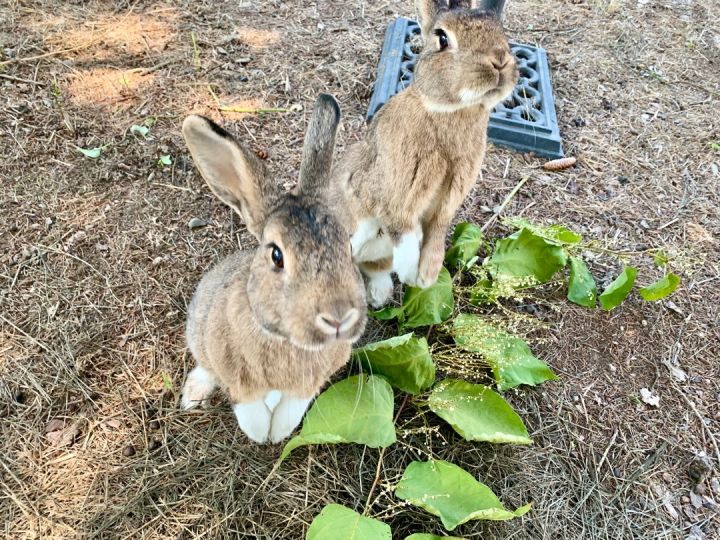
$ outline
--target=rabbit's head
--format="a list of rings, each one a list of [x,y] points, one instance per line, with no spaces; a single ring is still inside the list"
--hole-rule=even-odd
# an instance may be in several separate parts
[[[331,95],[321,95],[316,102],[306,134],[298,187],[292,192],[282,194],[269,176],[264,165],[252,152],[236,142],[231,135],[208,119],[193,114],[183,122],[183,134],[197,167],[215,195],[243,217],[249,230],[259,241],[247,282],[247,297],[255,320],[265,333],[289,341],[296,346],[309,350],[317,350],[336,341],[354,342],[362,334],[366,321],[365,292],[361,276],[352,259],[349,235],[333,210],[325,201],[329,183],[336,132],[340,117],[339,105]]]
[[[506,98],[512,91],[518,78],[518,68],[514,57],[511,52],[500,21],[504,0],[481,0],[479,6],[473,1],[470,9],[458,8],[458,1],[436,0],[416,0],[424,44],[414,72],[414,87],[421,95],[428,109],[445,112],[481,104],[490,109]]]

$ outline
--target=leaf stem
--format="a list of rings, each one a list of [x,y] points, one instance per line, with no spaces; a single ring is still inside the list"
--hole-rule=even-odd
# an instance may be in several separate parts
[[[369,491],[365,507],[363,512],[363,516],[367,516],[371,506],[371,500],[377,485],[379,482],[380,474],[384,456],[387,447],[381,449],[379,454],[377,466],[374,479]],[[396,424],[401,414],[409,399],[409,394],[406,394],[397,412],[393,421],[393,425]]]
[[[529,180],[529,176],[526,176],[521,179],[507,196],[497,211],[488,220],[481,228],[481,232],[485,232],[497,219],[507,206],[512,199],[526,182]]]

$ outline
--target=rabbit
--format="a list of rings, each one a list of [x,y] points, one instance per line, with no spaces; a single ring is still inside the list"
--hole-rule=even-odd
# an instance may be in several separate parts
[[[443,262],[445,238],[454,216],[479,175],[486,147],[486,135],[490,111],[512,93],[518,77],[518,69],[500,22],[504,1],[484,1],[478,9],[464,9],[441,0],[417,0],[424,46],[416,64],[413,82],[384,105],[370,123],[366,136],[348,149],[334,170],[337,188],[343,191],[348,204],[347,225],[352,232],[351,241],[354,259],[368,279],[368,299],[375,308],[384,305],[393,292],[392,271],[407,285],[425,288],[435,283]]]
[[[317,99],[306,134],[298,185],[292,192],[282,194],[269,177],[264,164],[250,151],[236,142],[230,134],[207,118],[192,114],[183,121],[182,132],[196,165],[214,194],[244,218],[248,229],[258,240],[259,248],[230,254],[202,278],[189,305],[186,329],[187,344],[197,364],[188,374],[182,393],[181,407],[189,409],[205,401],[218,385],[228,394],[240,428],[252,441],[277,443],[288,436],[298,425],[312,399],[333,374],[349,361],[351,345],[364,333],[367,311],[363,278],[352,260],[349,234],[328,202],[327,195],[337,127],[340,119],[340,108],[332,96],[322,95]]]

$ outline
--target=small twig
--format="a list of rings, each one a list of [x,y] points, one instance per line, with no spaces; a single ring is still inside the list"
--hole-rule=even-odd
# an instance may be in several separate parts
[[[195,31],[191,31],[190,35],[192,43],[193,49],[193,64],[195,68],[201,68],[200,54],[198,46],[196,33]]]
[[[275,113],[279,113],[290,112],[290,109],[280,108],[239,108],[222,106],[218,106],[218,110],[222,112],[245,113],[254,114]]]
[[[40,87],[46,86],[45,83],[17,77],[0,73],[0,78],[12,81],[23,83],[31,84],[37,86],[42,86]]]
[[[363,515],[366,516],[371,508],[371,500],[377,485],[379,482],[380,474],[384,456],[387,447],[381,449],[378,459],[378,463],[375,474],[374,479],[369,491]],[[397,412],[393,421],[393,425],[395,425],[409,398],[409,394],[406,394]]]
[[[677,384],[674,379],[671,378],[672,384],[676,391],[691,409],[699,421],[702,429],[710,440],[714,448],[718,464],[717,467],[720,467],[720,448],[713,433],[705,423],[705,421],[693,402],[689,399]]]
[[[484,233],[495,221],[504,210],[512,199],[526,182],[529,180],[529,176],[525,176],[519,181],[513,189],[507,196],[499,208],[488,220],[482,227],[480,231]]]

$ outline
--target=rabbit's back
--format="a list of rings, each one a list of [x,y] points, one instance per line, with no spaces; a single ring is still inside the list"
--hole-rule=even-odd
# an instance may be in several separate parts
[[[481,106],[475,107],[449,115],[432,114],[424,107],[418,94],[410,88],[391,99],[376,115],[365,138],[350,147],[337,167],[337,174],[344,180],[342,184],[356,219],[372,216],[384,217],[409,212],[421,217],[432,213],[432,204],[444,191],[455,188],[465,192],[465,186],[451,186],[452,178],[476,177],[482,163],[486,145],[486,134],[489,112]],[[411,191],[420,196],[408,201],[408,195]]]

